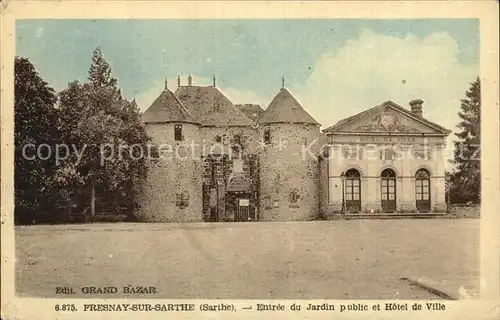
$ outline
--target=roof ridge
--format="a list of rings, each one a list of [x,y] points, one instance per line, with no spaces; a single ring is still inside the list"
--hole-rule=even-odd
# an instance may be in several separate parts
[[[218,88],[213,86],[188,86],[179,86],[175,94],[178,99],[189,112],[194,115],[203,126],[249,126],[253,125],[253,121],[243,112]]]
[[[165,91],[169,91],[175,98],[176,100],[181,106],[187,114],[192,117],[196,120],[194,117],[189,111],[183,104],[175,94],[174,92],[167,88],[166,90],[165,88]]]

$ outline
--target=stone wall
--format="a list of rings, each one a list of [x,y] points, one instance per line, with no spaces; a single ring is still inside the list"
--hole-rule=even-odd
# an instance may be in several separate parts
[[[450,213],[456,215],[464,217],[480,217],[480,214],[481,208],[480,204],[452,204],[450,207]]]
[[[201,167],[199,150],[190,148],[191,142],[199,143],[199,126],[192,124],[183,123],[183,141],[174,141],[174,123],[163,123],[161,124],[148,124],[146,128],[148,133],[152,138],[153,145],[163,145],[163,151],[159,150],[160,158],[150,161],[147,179],[141,187],[141,193],[139,197],[139,209],[136,216],[139,221],[154,222],[171,222],[202,221],[202,192]]]
[[[319,178],[319,166],[317,158],[320,146],[320,132],[318,126],[310,124],[269,124],[259,126],[259,136],[263,139],[265,130],[270,130],[270,142],[260,153],[260,220],[265,221],[294,220],[306,220],[318,218],[319,213],[319,194],[318,190]]]
[[[254,127],[234,126],[228,127],[202,127],[200,130],[200,134],[202,146],[202,152],[204,155],[222,153],[228,154],[234,150],[230,148],[237,143],[237,136],[239,136],[239,141],[244,153],[249,154],[254,154],[258,150],[257,135],[257,131]]]
[[[325,138],[320,132],[318,126],[310,124],[278,124],[264,125],[259,128],[247,127],[199,127],[192,124],[183,124],[184,141],[179,142],[174,140],[174,122],[165,124],[148,124],[147,129],[155,144],[169,144],[180,150],[165,159],[157,159],[150,162],[148,178],[142,187],[137,218],[143,221],[213,221],[215,212],[215,220],[222,221],[234,219],[230,211],[232,195],[228,193],[228,183],[234,175],[235,159],[242,159],[242,171],[238,176],[250,181],[251,210],[256,218],[263,221],[284,220],[308,220],[317,218],[320,214],[320,191],[327,192],[326,184],[321,190],[320,181],[320,167],[317,156]],[[262,144],[265,129],[271,131],[271,142],[267,145]],[[242,148],[241,152],[231,149],[238,141]],[[192,140],[199,146],[193,150],[189,145]],[[182,159],[177,158],[178,153]]]
[[[319,193],[320,209],[319,216],[322,218],[326,218],[330,214],[331,214],[328,210],[329,201],[328,178],[328,159],[320,156],[319,161],[319,182],[318,180],[319,188]]]

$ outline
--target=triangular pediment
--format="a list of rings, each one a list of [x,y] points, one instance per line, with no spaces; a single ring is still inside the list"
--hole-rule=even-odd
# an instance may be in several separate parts
[[[424,118],[416,116],[406,109],[391,101],[387,101],[380,105],[367,110],[351,117],[342,120],[333,126],[323,131],[326,133],[375,133],[430,134],[448,135],[450,131]]]

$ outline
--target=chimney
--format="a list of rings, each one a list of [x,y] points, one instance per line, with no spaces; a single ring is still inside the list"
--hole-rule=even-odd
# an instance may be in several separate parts
[[[192,77],[190,74],[188,77],[188,86],[192,86]]]
[[[163,89],[168,90],[168,82],[166,77],[165,80],[165,88]]]
[[[420,118],[424,117],[423,116],[423,107],[422,109],[423,100],[419,99],[416,99],[409,102],[411,111],[414,115]]]
[[[178,75],[177,80],[178,87],[182,86],[181,85],[180,80],[180,75]]]

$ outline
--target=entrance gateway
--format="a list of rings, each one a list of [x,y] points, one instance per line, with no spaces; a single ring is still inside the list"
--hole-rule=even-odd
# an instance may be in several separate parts
[[[243,196],[244,197],[238,197],[236,200],[235,220],[236,222],[247,221],[251,220],[249,213],[249,200],[247,197]]]
[[[226,211],[228,219],[225,221],[244,222],[255,221],[256,219],[255,211],[253,203],[253,199],[250,192],[230,192],[225,196],[230,200],[226,204]]]

